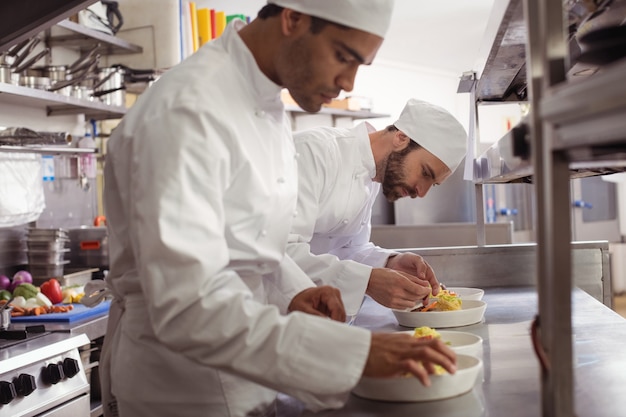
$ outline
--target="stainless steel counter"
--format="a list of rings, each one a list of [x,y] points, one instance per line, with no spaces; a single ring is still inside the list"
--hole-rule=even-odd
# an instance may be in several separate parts
[[[484,321],[479,324],[453,329],[477,334],[483,338],[483,377],[471,392],[452,399],[423,403],[389,403],[366,400],[352,395],[344,408],[315,414],[304,411],[299,403],[291,398],[281,397],[278,415],[282,417],[309,416],[345,417],[379,416],[394,417],[435,415],[449,417],[501,416],[514,417],[536,417],[541,415],[540,370],[530,340],[530,324],[537,311],[537,294],[533,287],[508,287],[504,288],[486,288],[484,299],[488,304]],[[575,376],[575,408],[577,417],[612,417],[625,415],[626,405],[626,320],[582,290],[576,289],[573,293],[573,312]],[[391,311],[367,298],[354,324],[375,331],[397,331],[408,329],[398,325]]]

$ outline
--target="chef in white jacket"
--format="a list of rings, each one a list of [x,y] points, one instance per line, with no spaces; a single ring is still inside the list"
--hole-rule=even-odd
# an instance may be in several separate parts
[[[356,315],[366,293],[386,307],[402,309],[413,306],[432,292],[436,295],[440,288],[433,270],[420,256],[412,253],[399,253],[378,247],[370,241],[372,206],[381,188],[387,200],[392,201],[402,197],[425,197],[431,187],[442,184],[454,171],[465,156],[467,135],[461,124],[446,109],[420,100],[409,99],[396,123],[377,132],[367,123],[361,123],[353,129],[322,127],[294,133],[299,171],[298,215],[294,221],[287,252],[305,272],[319,284],[331,285],[340,289],[348,317]]]
[[[393,0],[272,0],[248,26],[238,19],[230,23],[223,34],[164,75],[140,97],[109,138],[105,170],[105,206],[109,231],[110,269],[106,284],[113,295],[101,365],[105,415],[126,417],[159,416],[272,416],[277,390],[296,397],[313,410],[340,407],[361,375],[387,376],[411,372],[425,384],[437,363],[454,373],[455,354],[441,342],[424,342],[403,334],[376,334],[338,322],[346,317],[337,289],[316,286],[285,252],[291,221],[296,214],[297,168],[289,121],[280,98],[281,87],[286,87],[301,107],[316,112],[342,90],[351,91],[358,66],[373,61],[390,20]]]

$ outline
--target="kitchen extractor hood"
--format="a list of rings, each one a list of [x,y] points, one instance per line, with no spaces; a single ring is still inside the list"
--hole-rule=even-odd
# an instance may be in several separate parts
[[[509,0],[495,5],[494,10],[498,9],[498,26],[493,38],[489,40],[490,49],[484,61],[484,68],[480,71],[476,89],[476,101],[483,102],[527,101],[526,53],[527,31],[524,14],[523,0]],[[562,0],[568,31],[567,46],[569,50],[569,59],[567,63],[567,77],[571,80],[581,79],[594,74],[599,66],[582,53],[580,38],[585,34],[600,28],[623,24],[626,17],[626,0]]]
[[[577,178],[626,172],[626,85],[623,81],[623,75],[626,71],[626,58],[615,57],[615,61],[590,63],[581,62],[579,45],[585,34],[593,32],[603,35],[610,35],[597,30],[604,28],[620,28],[621,22],[626,20],[626,0],[602,0],[591,2],[581,0],[563,1],[563,11],[567,14],[569,35],[567,39],[569,54],[567,76],[568,82],[550,88],[523,120],[474,161],[474,183],[533,183],[533,165],[531,160],[531,131],[532,111],[537,111],[538,118],[550,124],[554,130],[554,143],[549,147],[564,150],[570,167],[570,178]],[[473,82],[474,96],[477,106],[482,102],[527,102],[526,55],[527,30],[522,0],[509,0],[505,8],[503,3],[497,14],[498,30],[493,32],[488,56],[477,80],[464,73],[458,90],[468,91],[467,86]],[[617,39],[611,38],[605,41],[619,40],[624,43],[623,37],[626,30],[619,30]]]
[[[4,52],[23,40],[27,39],[46,29],[60,21],[69,17],[86,8],[97,1],[95,0],[2,0],[0,3],[0,53]]]

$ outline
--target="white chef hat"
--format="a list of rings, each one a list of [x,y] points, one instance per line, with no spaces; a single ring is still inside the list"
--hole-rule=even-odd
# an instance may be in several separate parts
[[[384,38],[389,26],[394,4],[394,0],[267,0],[267,3],[271,3],[286,8],[292,9],[299,12],[317,17],[346,26],[374,34],[380,37]]]
[[[466,154],[467,146],[467,133],[461,124],[446,110],[430,103],[414,99],[409,99],[399,118],[393,125],[413,140],[438,158],[454,172]]]

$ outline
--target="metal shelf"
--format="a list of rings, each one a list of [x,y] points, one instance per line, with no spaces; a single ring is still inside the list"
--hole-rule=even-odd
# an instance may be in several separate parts
[[[592,76],[575,83],[564,83],[547,90],[541,104],[541,116],[555,127],[556,139],[553,145],[553,149],[568,150],[574,151],[578,148],[586,147],[597,152],[590,151],[586,153],[587,157],[595,159],[600,148],[605,148],[608,154],[626,159],[626,84],[623,80],[626,72],[626,60],[622,60],[604,67]],[[579,153],[577,159],[584,157]]]
[[[320,111],[313,114],[329,114],[335,116],[341,116],[350,117],[354,119],[360,119],[379,118],[387,117],[391,116],[387,114],[375,113],[368,111],[358,111],[339,109],[326,107],[322,107]],[[285,105],[285,110],[289,112],[296,113],[309,113],[299,107],[292,105]]]
[[[143,53],[143,47],[128,42],[115,36],[110,35],[106,33],[91,29],[66,19],[57,23],[56,26],[72,32],[72,34],[64,35],[53,35],[48,38],[48,42],[49,46],[53,47],[57,46],[71,48],[78,48],[83,52],[88,50],[97,44],[101,44],[99,51],[103,54],[109,55],[118,54],[124,54]]]
[[[113,106],[100,102],[87,100],[65,96],[61,94],[52,92],[4,83],[0,83],[0,102],[12,104],[23,105],[38,108],[44,108],[48,116],[75,114],[85,114],[86,119],[93,119],[97,120],[122,118],[128,109],[122,106]]]
[[[0,152],[17,153],[42,154],[47,155],[69,155],[90,154],[98,152],[98,149],[92,148],[79,148],[59,147],[40,145],[14,146],[10,145],[0,145]]]

